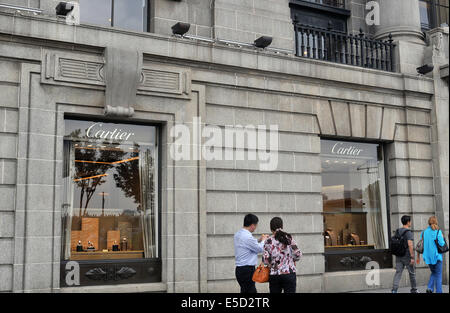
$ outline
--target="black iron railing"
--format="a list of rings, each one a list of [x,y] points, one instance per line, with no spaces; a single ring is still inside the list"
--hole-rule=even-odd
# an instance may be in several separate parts
[[[316,28],[296,23],[294,21],[296,37],[296,52],[297,56],[313,59],[323,60],[333,62],[344,64],[394,72],[394,53],[395,43],[394,45],[391,34],[387,41],[377,40],[367,37],[360,29],[360,33],[356,35],[348,34],[327,29]]]

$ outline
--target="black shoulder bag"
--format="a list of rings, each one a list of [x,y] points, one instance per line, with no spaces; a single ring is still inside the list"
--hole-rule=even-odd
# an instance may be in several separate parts
[[[439,245],[438,235],[440,230],[438,230],[437,235],[435,241],[435,243],[437,247],[438,253],[443,254],[449,251],[448,245],[446,240],[444,236],[443,237],[444,241],[444,245],[442,246]]]

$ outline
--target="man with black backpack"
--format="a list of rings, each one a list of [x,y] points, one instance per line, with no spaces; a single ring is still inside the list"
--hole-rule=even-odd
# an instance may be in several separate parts
[[[397,229],[395,235],[391,239],[391,251],[396,257],[396,272],[393,284],[392,293],[397,293],[402,274],[405,267],[408,269],[411,285],[411,293],[418,293],[416,286],[415,260],[414,245],[414,238],[413,234],[411,230],[411,216],[403,215],[401,221],[404,227]]]

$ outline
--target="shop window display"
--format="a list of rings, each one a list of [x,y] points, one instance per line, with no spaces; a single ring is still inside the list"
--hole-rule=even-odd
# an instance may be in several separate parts
[[[383,251],[388,249],[388,217],[386,203],[386,190],[384,174],[384,166],[382,145],[376,144],[329,140],[321,140],[322,187],[325,255],[333,255],[334,260],[328,260],[328,271],[352,269],[363,266],[365,262],[357,265],[361,258],[346,258],[346,254],[353,255],[359,252],[369,254],[376,251]],[[366,256],[365,261],[375,260],[372,256]],[[330,266],[333,262],[338,264]]]
[[[120,124],[90,121],[66,120],[65,126],[63,172],[64,190],[62,217],[63,238],[62,247],[63,260],[100,260],[123,259],[145,259],[158,258],[159,250],[158,227],[157,169],[156,128],[151,126]]]

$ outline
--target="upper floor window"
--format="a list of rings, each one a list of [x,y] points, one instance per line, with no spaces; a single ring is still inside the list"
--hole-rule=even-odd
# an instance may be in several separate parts
[[[341,8],[345,8],[345,0],[307,0],[305,1],[317,3],[319,4],[331,6]]]
[[[80,18],[82,23],[96,24],[102,26],[110,26],[135,31],[148,31],[148,0],[79,0],[80,6]]]
[[[432,29],[438,27],[443,24],[449,24],[449,4],[450,0],[420,0],[420,17],[422,29],[425,30]]]
[[[300,24],[305,26],[331,30],[346,33],[347,31],[347,20],[350,15],[350,11],[345,9],[344,8],[344,0],[291,0],[290,3],[292,19],[297,21]]]
[[[393,59],[395,46],[391,37],[387,41],[377,40],[366,36],[361,30],[359,34],[348,34],[347,25],[347,20],[351,15],[351,11],[347,9],[325,4],[331,4],[344,3],[344,1],[324,0],[290,0],[289,4],[291,9],[291,17],[295,25],[296,55],[301,57],[334,62],[344,64],[389,71],[395,71]]]

